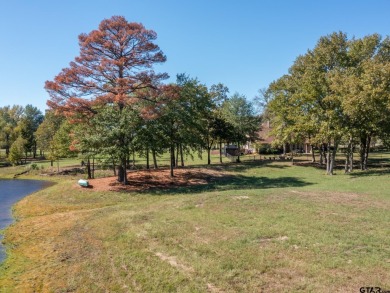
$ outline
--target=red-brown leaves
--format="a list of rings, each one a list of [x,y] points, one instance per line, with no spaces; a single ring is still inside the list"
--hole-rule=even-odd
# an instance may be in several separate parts
[[[96,109],[103,103],[119,103],[125,105],[131,105],[143,98],[133,94],[147,88],[156,88],[161,80],[167,78],[167,74],[155,74],[151,69],[154,63],[165,62],[166,58],[157,45],[153,43],[157,36],[155,32],[144,28],[141,23],[128,23],[124,17],[114,15],[112,18],[103,20],[100,24],[98,29],[86,34],[79,35],[80,55],[56,76],[53,81],[47,81],[45,87],[51,98],[46,104],[51,108],[61,111],[69,115],[83,116],[87,118],[96,113]]]
[[[165,100],[175,100],[179,99],[180,95],[180,88],[178,85],[174,84],[168,84],[170,85],[165,85],[161,87],[161,90],[163,94],[162,96],[163,96]]]

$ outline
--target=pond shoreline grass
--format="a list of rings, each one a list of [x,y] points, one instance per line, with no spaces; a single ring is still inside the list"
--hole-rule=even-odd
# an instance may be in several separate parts
[[[322,170],[311,167],[292,166],[290,162],[248,162],[240,164],[213,165],[207,168],[223,169],[233,175],[205,187],[192,187],[161,192],[128,193],[94,192],[74,187],[75,176],[51,177],[57,184],[25,198],[16,205],[14,212],[18,221],[5,231],[8,258],[0,267],[0,292],[259,292],[358,292],[361,286],[376,286],[390,290],[390,173],[381,168],[345,175],[338,171],[335,176],[324,176]]]

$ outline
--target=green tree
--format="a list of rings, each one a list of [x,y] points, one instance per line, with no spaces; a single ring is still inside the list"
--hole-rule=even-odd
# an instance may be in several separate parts
[[[135,138],[141,126],[141,122],[140,111],[135,106],[125,108],[119,112],[115,105],[108,105],[98,111],[100,112],[92,118],[88,123],[81,127],[77,128],[76,136],[77,142],[77,149],[83,153],[88,160],[98,154],[110,157],[112,162],[120,162],[125,161],[127,166],[129,162],[130,153],[135,151]],[[119,165],[118,172],[119,177],[125,176],[123,168]]]
[[[299,56],[289,70],[289,74],[270,85],[269,91],[272,96],[270,107],[273,116],[275,129],[275,135],[281,137],[285,141],[292,137],[309,140],[312,145],[316,144],[326,147],[327,152],[326,161],[326,173],[332,175],[336,152],[342,142],[346,147],[346,172],[351,172],[353,164],[353,151],[355,143],[360,140],[360,154],[361,168],[365,170],[367,161],[371,138],[376,135],[383,135],[389,128],[389,79],[390,42],[388,38],[382,41],[380,36],[376,34],[359,39],[348,40],[346,34],[339,32],[321,38],[313,50],[309,50],[305,55]]]
[[[353,167],[353,151],[355,143],[359,143],[360,155],[360,168],[363,170],[367,169],[368,157],[370,149],[370,143],[373,137],[385,134],[389,128],[389,116],[390,78],[389,72],[390,64],[390,55],[387,51],[388,39],[382,40],[381,36],[377,34],[373,34],[360,39],[351,39],[348,52],[351,66],[347,70],[335,73],[332,77],[331,89],[340,96],[342,96],[341,105],[344,115],[344,120],[346,143],[348,146],[346,150],[346,172],[351,172]]]
[[[10,150],[8,158],[9,162],[14,165],[22,164],[22,158],[24,157],[25,149],[25,145],[27,142],[23,137],[19,136],[13,143],[10,148]]]
[[[255,111],[253,103],[247,101],[245,96],[236,93],[222,104],[222,116],[228,123],[232,125],[233,129],[232,133],[233,135],[231,140],[236,142],[239,150],[238,155],[237,162],[240,162],[240,146],[247,141],[254,140],[258,137],[256,133],[260,127],[260,117],[255,115]]]
[[[39,109],[31,105],[27,105],[24,110],[22,117],[19,123],[19,127],[21,135],[26,141],[25,148],[26,158],[27,156],[27,152],[32,152],[34,158],[36,157],[37,147],[35,133],[42,122],[44,117]]]
[[[227,136],[232,134],[226,128],[228,123],[223,119],[221,108],[223,104],[228,98],[227,93],[228,95],[229,89],[225,86],[221,82],[210,87],[208,100],[206,106],[202,110],[201,117],[203,118],[203,122],[205,126],[203,133],[203,137],[207,151],[207,160],[208,164],[211,164],[211,149],[215,142],[219,142],[220,156],[220,161],[222,164],[222,142]]]
[[[226,143],[233,137],[234,137],[233,129],[234,129],[232,125],[224,119],[221,117],[217,117],[223,115],[218,113],[212,119],[210,123],[210,135],[214,140],[218,142],[219,148],[219,160],[221,164],[222,162],[222,143]]]
[[[74,151],[72,149],[72,142],[71,135],[73,126],[69,122],[65,120],[56,132],[50,144],[50,155],[49,159],[57,162],[57,170],[59,173],[59,159],[64,158],[74,155]]]
[[[64,120],[64,117],[57,115],[52,111],[46,111],[45,117],[43,121],[39,126],[37,130],[34,135],[36,140],[37,145],[37,149],[39,149],[42,155],[47,154],[49,158],[52,158],[53,148],[52,148],[54,144],[52,143],[55,135]],[[51,160],[51,164],[53,167],[53,160]]]
[[[17,138],[19,134],[17,130],[17,126],[20,120],[24,110],[22,106],[15,105],[11,107],[10,106],[0,107],[0,147],[6,149],[6,156],[10,155],[9,154],[10,148],[12,144]]]
[[[177,139],[177,159],[180,152],[181,163],[184,167],[183,152],[187,155],[192,155],[192,152],[197,151],[199,156],[201,156],[203,147],[208,150],[208,158],[210,158],[210,149],[212,145],[210,138],[210,123],[215,105],[212,100],[212,98],[206,86],[202,84],[195,78],[191,78],[183,74],[179,74],[177,77],[177,84],[179,88],[179,93],[180,97],[176,105],[179,110]]]
[[[158,108],[158,119],[155,121],[161,125],[160,132],[163,144],[169,149],[170,156],[171,176],[175,176],[173,170],[178,163],[180,157],[182,166],[184,166],[184,156],[192,156],[192,152],[197,152],[200,157],[203,149],[206,148],[207,133],[207,124],[212,106],[209,93],[206,86],[200,84],[198,80],[182,74],[177,75],[177,83],[162,87],[162,93]]]
[[[301,142],[306,139],[310,138],[312,144],[316,143],[325,144],[327,148],[326,167],[326,173],[332,175],[333,171],[336,152],[343,135],[344,125],[344,116],[341,101],[342,96],[331,90],[332,78],[336,72],[342,72],[349,66],[348,51],[348,43],[346,35],[342,33],[334,33],[328,36],[321,37],[314,49],[309,51],[304,55],[298,57],[285,77],[277,83],[276,92],[271,86],[271,91],[275,91],[274,100],[270,101],[273,114],[279,118],[275,119],[276,133],[285,142]]]
[[[291,76],[285,75],[276,81],[271,83],[267,91],[272,100],[267,105],[268,118],[271,122],[273,128],[271,133],[275,138],[273,142],[274,146],[283,146],[283,153],[286,154],[286,145],[291,145],[298,142],[297,139],[301,137],[296,135],[297,120],[298,116],[296,112],[300,109],[294,105],[294,95],[295,91],[294,84]]]

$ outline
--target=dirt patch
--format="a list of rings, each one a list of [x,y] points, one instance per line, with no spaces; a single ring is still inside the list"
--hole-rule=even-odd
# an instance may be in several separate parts
[[[207,287],[208,292],[215,293],[223,293],[224,291],[218,288],[214,285],[210,283],[209,284],[208,282]]]
[[[190,273],[194,272],[194,269],[191,267],[183,264],[177,261],[177,258],[173,256],[169,256],[159,252],[155,254],[157,256],[162,260],[167,262],[172,266],[179,269],[181,271],[186,273]]]
[[[291,190],[287,192],[271,199],[271,201],[279,200],[284,200],[290,197],[296,197],[306,199],[314,202],[335,204],[338,205],[355,207],[360,209],[375,208],[389,210],[390,207],[387,201],[378,199],[374,199],[366,194],[359,194],[350,192],[322,191],[312,192],[314,191],[303,191]],[[336,215],[336,213],[332,213],[330,214]]]
[[[345,205],[358,206],[362,205],[365,207],[367,203],[363,200],[365,199],[364,195],[360,195],[355,193],[341,192],[309,192],[297,191],[293,190],[290,192],[297,196],[309,199],[313,201],[322,202],[329,202],[335,204]]]
[[[224,172],[202,168],[192,169],[175,169],[174,178],[170,177],[170,169],[146,170],[128,171],[128,185],[124,185],[117,181],[117,177],[109,177],[89,180],[90,190],[99,191],[112,191],[131,192],[144,191],[154,189],[168,189],[178,187],[186,187],[200,185],[205,185],[225,176]],[[77,185],[78,188],[81,188]]]
[[[158,252],[154,254],[162,260],[170,264],[171,266],[176,268],[180,270],[181,272],[192,275],[191,274],[195,273],[195,271],[192,267],[179,262],[175,256],[169,256],[164,254],[160,252]],[[224,291],[217,287],[213,284],[211,283],[207,283],[207,291],[213,293],[223,293]]]
[[[269,238],[261,238],[256,241],[259,242],[261,244],[271,243],[272,241],[276,241],[283,242],[289,240],[289,237],[287,236],[279,236],[281,237]]]
[[[235,196],[232,198],[240,200],[245,199],[249,199],[249,196]]]

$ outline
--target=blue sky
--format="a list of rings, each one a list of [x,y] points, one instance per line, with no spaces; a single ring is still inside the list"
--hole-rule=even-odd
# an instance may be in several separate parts
[[[167,72],[171,77],[170,81],[174,81],[177,73],[186,73],[208,86],[220,82],[229,87],[231,94],[238,92],[250,99],[254,97],[259,89],[266,87],[274,80],[285,74],[297,56],[314,47],[320,37],[336,31],[346,32],[349,36],[361,37],[368,34],[377,33],[385,36],[390,34],[390,1],[383,0],[371,1],[348,0],[330,1],[298,0],[294,1],[204,0],[191,1],[113,0],[43,1],[17,0],[10,1],[0,0],[0,106],[17,104],[21,105],[32,104],[42,110],[46,109],[47,92],[43,89],[45,80],[51,80],[78,55],[78,35],[96,29],[101,20],[116,15],[123,15],[128,21],[141,22],[146,28],[155,30],[158,35],[157,43],[167,56],[166,64],[156,66],[156,71]]]

